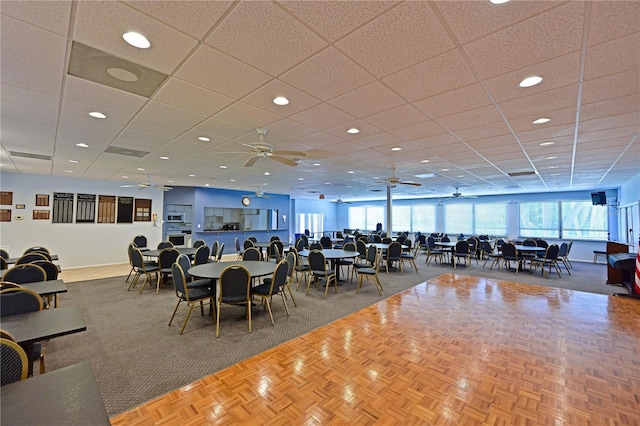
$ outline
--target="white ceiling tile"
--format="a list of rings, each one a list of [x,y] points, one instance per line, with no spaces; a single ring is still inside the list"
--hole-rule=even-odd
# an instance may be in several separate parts
[[[547,12],[539,14],[501,30],[464,45],[464,49],[482,78],[486,79],[510,72],[515,69],[521,69],[560,56],[580,51],[582,41],[584,6],[583,2],[569,2]],[[530,34],[537,34],[531,38]]]
[[[60,96],[63,74],[61,73],[9,58],[2,57],[0,74],[2,83],[57,96]]]
[[[206,43],[248,64],[254,64],[272,76],[276,76],[325,47],[327,43],[288,14],[275,4],[270,2],[241,2],[225,18],[206,41]],[[253,31],[247,31],[248,26]]]
[[[243,102],[281,116],[288,116],[320,104],[320,100],[301,91],[279,80],[273,80],[243,98]],[[277,105],[272,101],[278,96],[284,96],[289,100],[289,104],[285,105]]]
[[[364,117],[373,114],[395,107],[399,106],[405,103],[403,99],[378,81],[375,81],[371,83],[332,99],[328,103],[352,114]]]
[[[204,1],[150,1],[125,1],[124,3],[141,11],[191,36],[200,40],[210,31],[212,27],[226,12],[230,8],[234,6],[234,2],[230,0]]]
[[[404,126],[396,129],[391,130],[388,132],[400,139],[406,141],[418,140],[418,139],[443,133],[444,129],[435,122],[429,120],[417,124]]]
[[[488,106],[482,107],[445,117],[440,118],[435,121],[446,129],[455,132],[461,130],[493,123],[502,122],[502,118],[493,104]]]
[[[206,115],[200,114],[163,103],[151,100],[140,110],[139,117],[146,118],[177,126],[185,129],[190,128],[203,121],[208,117]]]
[[[438,118],[473,109],[491,104],[491,100],[487,95],[485,91],[479,83],[474,84],[462,87],[421,100],[415,102],[412,104],[431,118]]]
[[[382,16],[353,32],[337,43],[337,47],[351,58],[365,67],[378,78],[385,76],[440,54],[454,47],[453,43],[428,2],[406,2],[392,9]],[[382,56],[386,60],[379,60]]]
[[[452,50],[391,75],[383,79],[384,83],[409,101],[419,100],[475,83],[477,80],[458,50]]]
[[[160,89],[153,98],[164,103],[195,112],[206,115],[211,115],[221,110],[225,107],[233,103],[234,99],[202,88],[176,78],[170,78]]]
[[[65,64],[65,54],[67,45],[66,38],[64,37],[6,16],[2,14],[0,32],[2,37],[1,52],[3,58],[8,57],[55,71],[59,72],[63,72]]]
[[[86,1],[77,3],[77,13],[75,30],[73,37],[75,41],[117,56],[166,74],[172,73],[197,44],[197,40],[161,23],[138,11],[119,2],[98,2]],[[122,35],[130,31],[135,31],[141,33],[150,41],[151,45],[150,49],[139,49],[129,45],[123,40]]]
[[[251,133],[255,132],[255,128],[243,126],[214,118],[210,118],[203,123],[194,128],[195,131],[201,131],[207,134],[212,134],[220,136],[227,139],[232,139],[251,132]]]
[[[66,37],[68,33],[72,2],[67,0],[47,1],[11,1],[3,0],[1,14],[7,15],[49,31]]]
[[[139,111],[147,100],[145,97],[120,90],[79,78],[68,74],[66,77],[64,98],[67,100],[76,101],[84,104],[91,105],[96,109],[106,114],[109,111],[116,111],[129,114],[133,114]]]
[[[373,77],[362,68],[331,46],[281,76],[280,79],[297,88],[325,101],[373,81]]]
[[[609,2],[597,1],[591,3],[591,19],[589,25],[588,41],[591,46],[634,32],[638,32],[638,21],[640,18],[640,3],[636,1],[613,1]]]
[[[2,95],[0,98],[1,106],[0,111],[4,117],[7,111],[16,107],[24,110],[39,111],[57,117],[59,110],[59,98],[55,96],[40,92],[37,92],[19,87],[3,84],[2,83],[0,91]],[[27,117],[23,117],[25,120]]]
[[[585,81],[583,85],[582,98],[582,102],[586,104],[603,100],[640,93],[640,78],[637,77],[640,75],[640,69],[633,69],[628,71],[623,72]]]
[[[382,112],[366,117],[365,121],[383,130],[387,131],[405,126],[409,126],[420,122],[429,121],[421,112],[410,105],[406,104],[398,107],[392,108]]]
[[[280,119],[281,117],[265,110],[260,109],[242,102],[236,102],[215,115],[215,118],[221,120],[252,128],[264,127]]]
[[[616,73],[632,70],[637,70],[640,66],[640,31],[636,32],[605,43],[590,47],[587,50],[588,61],[585,66],[584,79],[593,79]]]
[[[192,84],[208,89],[226,96],[237,98],[243,97],[268,81],[271,77],[264,73],[206,45],[201,45],[183,66],[176,72],[175,76]]]
[[[640,119],[640,94],[627,96],[583,105],[581,112],[581,120],[589,120],[597,118],[602,118],[616,116],[623,114],[637,112]]]
[[[332,128],[336,126],[354,121],[355,117],[340,110],[326,103],[322,103],[307,110],[292,115],[291,119],[318,129],[323,129]]]

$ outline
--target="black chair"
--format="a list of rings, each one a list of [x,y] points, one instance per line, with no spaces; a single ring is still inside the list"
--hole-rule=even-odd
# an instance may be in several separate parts
[[[146,264],[143,258],[142,252],[136,247],[131,247],[131,251],[130,253],[132,262],[132,266],[134,270],[135,274],[133,279],[132,279],[127,291],[128,291],[135,287],[137,284],[141,275],[145,275],[145,278],[140,289],[140,294],[147,282],[152,280],[152,275],[155,274],[158,281],[159,266]]]
[[[536,257],[536,253],[532,252],[522,251],[519,254],[519,256],[524,263],[523,267],[526,266],[526,261],[530,260]],[[523,246],[532,247],[537,247],[537,242],[533,239],[525,239],[522,243]]]
[[[564,242],[562,243],[561,243],[557,258],[559,262],[562,262],[568,274],[571,275],[570,269],[566,259],[568,248],[568,243]]]
[[[134,237],[133,242],[141,251],[148,251],[149,249],[147,244],[148,244],[147,238],[143,235],[136,235],[138,236]]]
[[[531,268],[532,271],[534,266],[541,266],[541,272],[544,276],[544,267],[548,265],[548,276],[551,272],[551,267],[554,267],[559,277],[561,277],[561,272],[557,262],[558,262],[559,246],[556,244],[552,244],[547,247],[544,257],[537,257],[530,260]]]
[[[248,239],[243,242],[243,246],[244,250],[248,249],[249,248],[254,247],[254,242]]]
[[[212,284],[212,280],[208,279],[195,279],[189,274],[189,270],[192,266],[191,261],[188,256],[184,254],[180,254],[176,260],[176,262],[181,266],[187,285],[188,289],[203,288],[209,288]]]
[[[0,257],[0,270],[4,270],[8,269],[8,264],[5,258],[4,257]]]
[[[6,259],[5,260],[10,258],[9,252],[8,251],[4,249],[0,249],[0,258]]]
[[[312,281],[317,286],[320,278],[324,278],[326,281],[324,297],[325,299],[328,294],[328,289],[331,282],[334,283],[335,292],[337,292],[337,279],[334,271],[328,269],[326,259],[322,251],[323,250],[311,250],[308,257],[309,260],[310,272],[312,279],[309,280],[306,293],[308,295]]]
[[[222,304],[240,305],[244,305],[246,310],[246,314],[248,321],[249,332],[252,333],[251,306],[251,297],[250,293],[251,285],[251,277],[249,271],[241,265],[230,265],[221,272],[218,282],[219,291],[216,300],[216,337],[219,337],[219,329]]]
[[[406,246],[408,246],[408,249],[404,249],[401,253],[401,258],[400,262],[402,266],[404,262],[404,261],[408,261],[414,270],[418,273],[418,269],[416,264],[415,261],[415,253],[411,253],[411,240],[405,237],[404,241]]]
[[[402,247],[400,243],[396,242],[391,242],[386,252],[385,261],[385,266],[387,275],[389,272],[389,268],[393,267],[393,263],[397,262],[399,270],[401,271],[401,274],[403,274],[403,266],[401,261],[402,251]]]
[[[300,237],[300,238],[297,239],[294,245],[295,249],[299,252],[305,249],[306,248],[304,239]]]
[[[46,248],[42,246],[34,246],[29,248],[24,251],[23,255],[26,254],[33,252],[44,252],[49,254],[50,253],[49,249]]]
[[[195,254],[194,259],[194,265],[198,265],[208,263],[209,261],[210,255],[211,255],[209,247],[205,244],[198,247]]]
[[[384,244],[391,244],[393,242],[392,238],[388,237],[385,237],[381,239],[381,243]]]
[[[34,291],[30,289],[18,287],[0,290],[0,316],[2,318],[21,314],[43,310],[44,305],[42,298]],[[33,360],[38,360],[40,364],[40,374],[44,374],[46,370],[45,365],[45,351],[40,342],[35,342],[33,346]],[[4,338],[12,337],[5,333]]]
[[[242,258],[242,260],[249,261],[260,261],[262,257],[261,252],[256,248],[252,246],[244,250]]]
[[[356,292],[359,293],[363,283],[363,279],[366,278],[368,282],[371,278],[372,279],[380,296],[382,296],[383,289],[378,275],[379,268],[381,255],[379,251],[373,246],[369,246],[367,253],[367,261],[371,264],[367,267],[356,268],[356,272],[358,277],[357,290]]]
[[[515,270],[517,275],[521,265],[521,259],[518,255],[517,251],[514,244],[509,242],[504,242],[501,247],[501,252],[503,264],[507,269],[511,269],[511,262],[515,262],[516,266]]]
[[[201,315],[204,316],[204,311],[203,307],[206,300],[208,304],[213,304],[215,295],[215,288],[211,289],[206,287],[202,288],[189,288],[184,271],[178,262],[172,264],[171,269],[172,270],[173,284],[176,294],[179,300],[173,312],[170,320],[168,326],[170,326],[181,303],[186,302],[189,309],[180,332],[182,335],[194,307],[199,303],[201,310]]]
[[[298,284],[295,291],[299,290],[300,285],[302,281],[298,276],[299,272],[305,280],[307,284],[309,279],[310,273],[310,267],[308,263],[304,263],[302,259],[298,252],[295,248],[290,248],[290,253],[294,253],[296,257],[296,263],[294,268],[295,272],[296,280]]]
[[[271,305],[273,295],[280,294],[288,317],[290,315],[283,290],[286,285],[288,273],[288,262],[284,260],[279,262],[270,280],[250,289],[251,297],[256,296],[261,297],[262,299],[263,306],[267,308],[272,326],[275,325],[274,323]]]
[[[254,244],[258,242],[256,237],[255,236],[251,236],[247,238],[249,240],[253,242],[251,243],[255,243]]]
[[[315,250],[322,250],[323,248],[322,244],[318,242],[313,242],[315,243],[310,244],[309,249],[310,251]]]
[[[172,248],[175,246],[169,241],[161,241],[157,246],[157,248],[158,250],[162,250],[168,248]]]
[[[214,261],[216,262],[220,262],[224,251],[225,245],[225,243],[221,243],[216,253]]]
[[[219,244],[218,240],[215,240],[212,245],[210,251],[210,256],[214,258],[213,259],[214,261],[218,250]]]
[[[425,261],[426,264],[429,265],[432,259],[439,259],[442,264],[446,254],[444,250],[436,248],[435,242],[435,238],[433,236],[429,236],[426,240],[426,245],[425,245],[427,252],[427,257]]]
[[[454,251],[452,252],[452,256],[454,264],[454,269],[456,269],[460,259],[464,259],[464,262],[470,269],[471,265],[471,260],[470,247],[469,242],[465,240],[457,241]]]
[[[337,262],[338,267],[342,268],[344,266],[348,267],[347,268],[347,276],[349,275],[349,271],[351,266],[354,264],[354,260],[350,259],[339,259],[335,261]],[[355,243],[351,242],[348,242],[343,245],[342,249],[348,251],[357,251],[357,248]]]
[[[538,238],[536,238],[535,241],[538,247],[548,248],[549,246],[548,242],[546,240]]]
[[[283,254],[284,250],[284,244],[279,240],[274,240],[270,242],[269,247],[267,253],[267,260],[274,259],[279,263],[282,259]]]
[[[158,257],[158,263],[160,276],[157,282],[156,291],[158,295],[160,286],[164,286],[169,278],[172,274],[172,266],[176,261],[180,253],[174,248],[166,248],[161,251]],[[139,291],[142,292],[142,289]]]
[[[143,251],[139,248],[138,248],[134,241],[128,245],[127,252],[128,256],[131,267],[131,269],[125,282],[128,282],[130,277],[131,277],[131,274],[135,272],[135,268],[133,265],[131,253],[132,249],[135,248],[142,252]],[[143,260],[144,264],[150,267],[157,266],[157,262],[153,260]]]
[[[486,264],[490,259],[492,262],[490,266],[490,271],[496,263],[498,264],[500,269],[501,269],[500,261],[502,260],[502,255],[499,253],[494,253],[493,248],[490,242],[486,240],[481,241],[481,246],[485,257],[485,261],[482,268],[486,267]]]
[[[26,379],[28,375],[28,359],[26,354],[20,346],[11,339],[0,338],[0,386],[2,386],[22,380]]]
[[[46,281],[47,276],[45,270],[41,267],[35,264],[27,263],[28,264],[17,265],[7,270],[2,277],[2,281],[9,281],[18,284],[22,284],[34,282]]]
[[[38,252],[32,252],[25,254],[18,259],[15,264],[18,265],[24,264],[31,263],[35,261],[40,260],[50,261],[51,259],[47,257],[44,253]]]
[[[276,235],[270,237],[270,242],[276,241],[280,241],[280,237]]]
[[[240,245],[239,240],[236,236],[234,239],[234,243],[237,256],[237,260],[239,260],[241,259],[243,250],[242,249]]]
[[[198,248],[207,244],[206,243],[203,239],[198,239],[193,242],[193,248]]]
[[[333,246],[331,238],[327,236],[322,236],[320,240],[320,245],[321,243],[322,248],[327,249],[331,249]]]

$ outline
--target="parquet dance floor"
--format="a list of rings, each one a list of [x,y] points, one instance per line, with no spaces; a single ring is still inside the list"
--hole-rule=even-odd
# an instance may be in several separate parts
[[[264,424],[308,424],[549,425],[640,425],[640,301],[454,274],[444,274],[383,301],[112,418],[112,425]],[[211,343],[222,344],[222,338]]]

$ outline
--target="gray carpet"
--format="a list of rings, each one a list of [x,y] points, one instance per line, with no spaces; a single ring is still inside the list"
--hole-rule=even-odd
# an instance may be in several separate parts
[[[205,376],[381,300],[372,284],[366,284],[360,294],[355,294],[355,284],[348,283],[340,287],[337,294],[330,290],[328,299],[323,299],[321,291],[313,289],[307,297],[302,290],[295,292],[298,308],[289,301],[291,316],[287,317],[280,298],[273,299],[275,326],[271,326],[267,314],[259,307],[254,308],[253,333],[249,334],[246,321],[237,319],[244,313],[241,307],[223,306],[220,337],[215,339],[215,327],[211,315],[202,317],[196,308],[182,336],[179,332],[187,309],[182,305],[171,327],[166,326],[177,299],[171,287],[165,287],[157,296],[154,289],[145,289],[142,295],[135,291],[128,292],[122,277],[67,284],[69,292],[61,295],[59,305],[80,304],[88,331],[49,340],[45,345],[48,371],[86,360],[90,362],[109,415],[112,416]],[[474,263],[472,268],[459,268],[456,273],[606,294],[625,291],[624,289],[605,285],[606,266],[574,262],[573,275],[542,277],[538,274],[489,271]],[[398,273],[380,274],[385,291],[383,297],[387,297],[443,273],[454,272],[450,266],[437,264],[426,267],[423,256],[418,259],[419,275],[407,267],[404,276]]]

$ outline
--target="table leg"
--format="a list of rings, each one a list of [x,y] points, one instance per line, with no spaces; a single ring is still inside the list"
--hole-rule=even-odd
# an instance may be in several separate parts
[[[34,351],[34,344],[35,343],[32,342],[28,343],[22,343],[18,344],[23,348],[27,356],[28,362],[28,377],[34,376],[33,375]]]

